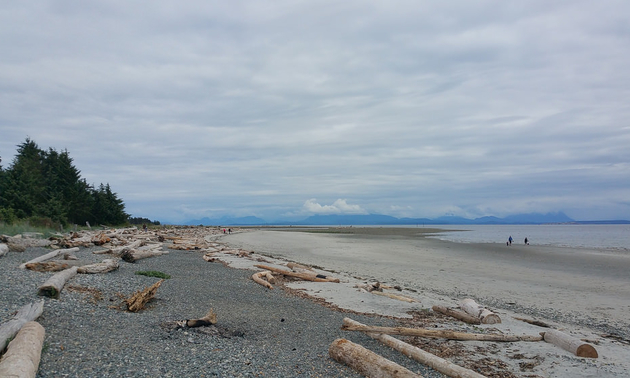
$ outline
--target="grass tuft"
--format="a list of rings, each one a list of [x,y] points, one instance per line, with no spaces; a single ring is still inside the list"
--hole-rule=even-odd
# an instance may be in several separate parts
[[[159,271],[136,271],[135,273],[136,275],[140,275],[165,279],[170,279],[171,277],[170,275]]]

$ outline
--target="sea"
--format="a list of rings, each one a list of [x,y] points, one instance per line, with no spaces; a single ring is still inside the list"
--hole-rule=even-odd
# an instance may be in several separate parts
[[[515,244],[523,244],[526,237],[531,245],[537,245],[615,250],[630,252],[630,224],[545,224],[541,225],[443,225],[429,226],[451,231],[432,235],[428,237],[449,241],[463,243],[505,243],[511,235]]]

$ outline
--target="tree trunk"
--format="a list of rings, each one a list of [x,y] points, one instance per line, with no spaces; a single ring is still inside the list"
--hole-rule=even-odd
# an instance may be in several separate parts
[[[476,303],[473,299],[463,299],[460,303],[460,307],[467,313],[480,319],[482,324],[496,324],[501,323],[500,317],[494,313]]]
[[[485,378],[485,376],[468,369],[459,366],[432,354],[421,349],[401,341],[388,335],[367,332],[367,335],[419,362],[430,367],[439,372],[453,378]],[[349,318],[344,318],[344,324],[359,326],[366,326]]]
[[[35,378],[40,363],[41,353],[45,335],[45,330],[39,323],[32,321],[25,324],[14,339],[9,345],[6,353],[0,361],[0,377],[15,378]]]
[[[27,322],[36,320],[43,312],[44,300],[30,303],[22,307],[12,319],[0,326],[0,353],[3,351],[7,344],[7,340],[13,338],[21,328]]]
[[[364,376],[372,378],[417,378],[421,376],[371,351],[359,345],[344,339],[338,339],[333,342],[329,348],[329,355],[336,361],[348,365]]]
[[[543,336],[513,335],[491,334],[480,334],[460,332],[450,330],[432,329],[414,328],[392,327],[368,326],[362,325],[360,326],[351,324],[351,322],[346,322],[346,319],[350,320],[352,319],[345,318],[341,329],[349,331],[357,331],[395,335],[435,338],[441,338],[455,340],[466,340],[489,341],[504,342],[527,341],[541,341]]]
[[[120,267],[116,259],[106,259],[99,263],[82,266],[78,268],[78,273],[87,274],[94,274],[105,273],[116,270]]]
[[[480,319],[472,316],[466,313],[457,310],[435,305],[432,307],[433,311],[441,313],[455,318],[470,324],[474,324],[476,325],[481,324]]]
[[[79,247],[75,247],[73,248],[56,250],[46,254],[33,259],[19,266],[20,269],[25,269],[27,264],[41,262],[52,259],[56,257],[61,255],[68,254],[79,251]]]
[[[544,337],[545,341],[553,344],[565,350],[570,352],[579,357],[598,358],[598,354],[595,348],[591,345],[564,333],[556,330],[549,330],[541,333]]]
[[[95,251],[92,253],[97,254],[112,254],[116,256],[120,256],[121,252],[125,249],[135,249],[141,246],[143,242],[142,240],[137,240],[127,245],[103,250]]]
[[[287,276],[300,278],[300,279],[317,282],[333,282],[340,283],[339,279],[335,278],[332,278],[321,275],[314,272],[310,273],[304,272],[295,272],[269,266],[265,265],[255,265],[255,267],[262,269],[267,270]]]
[[[43,285],[38,288],[38,294],[42,296],[47,296],[52,298],[59,299],[60,294],[67,281],[73,277],[77,274],[77,267],[73,267],[57,273],[48,279]]]

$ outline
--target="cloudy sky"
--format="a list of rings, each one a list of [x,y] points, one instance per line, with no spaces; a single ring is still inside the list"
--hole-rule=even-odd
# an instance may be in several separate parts
[[[471,217],[562,211],[577,220],[630,219],[630,1],[577,1],[306,1],[104,1],[55,0],[0,2],[0,154],[3,168],[11,165],[17,146],[30,136],[41,148],[67,149],[89,184],[109,183],[132,215],[169,222],[210,217],[255,215],[268,220],[331,213],[377,213],[395,216],[434,217],[449,214]]]

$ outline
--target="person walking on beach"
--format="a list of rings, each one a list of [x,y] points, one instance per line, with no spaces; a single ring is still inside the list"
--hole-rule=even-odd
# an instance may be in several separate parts
[[[529,244],[527,236],[524,240],[524,244],[526,245],[530,245]]]
[[[513,241],[513,239],[511,235],[510,235],[508,239],[508,245],[512,246],[511,245]]]

